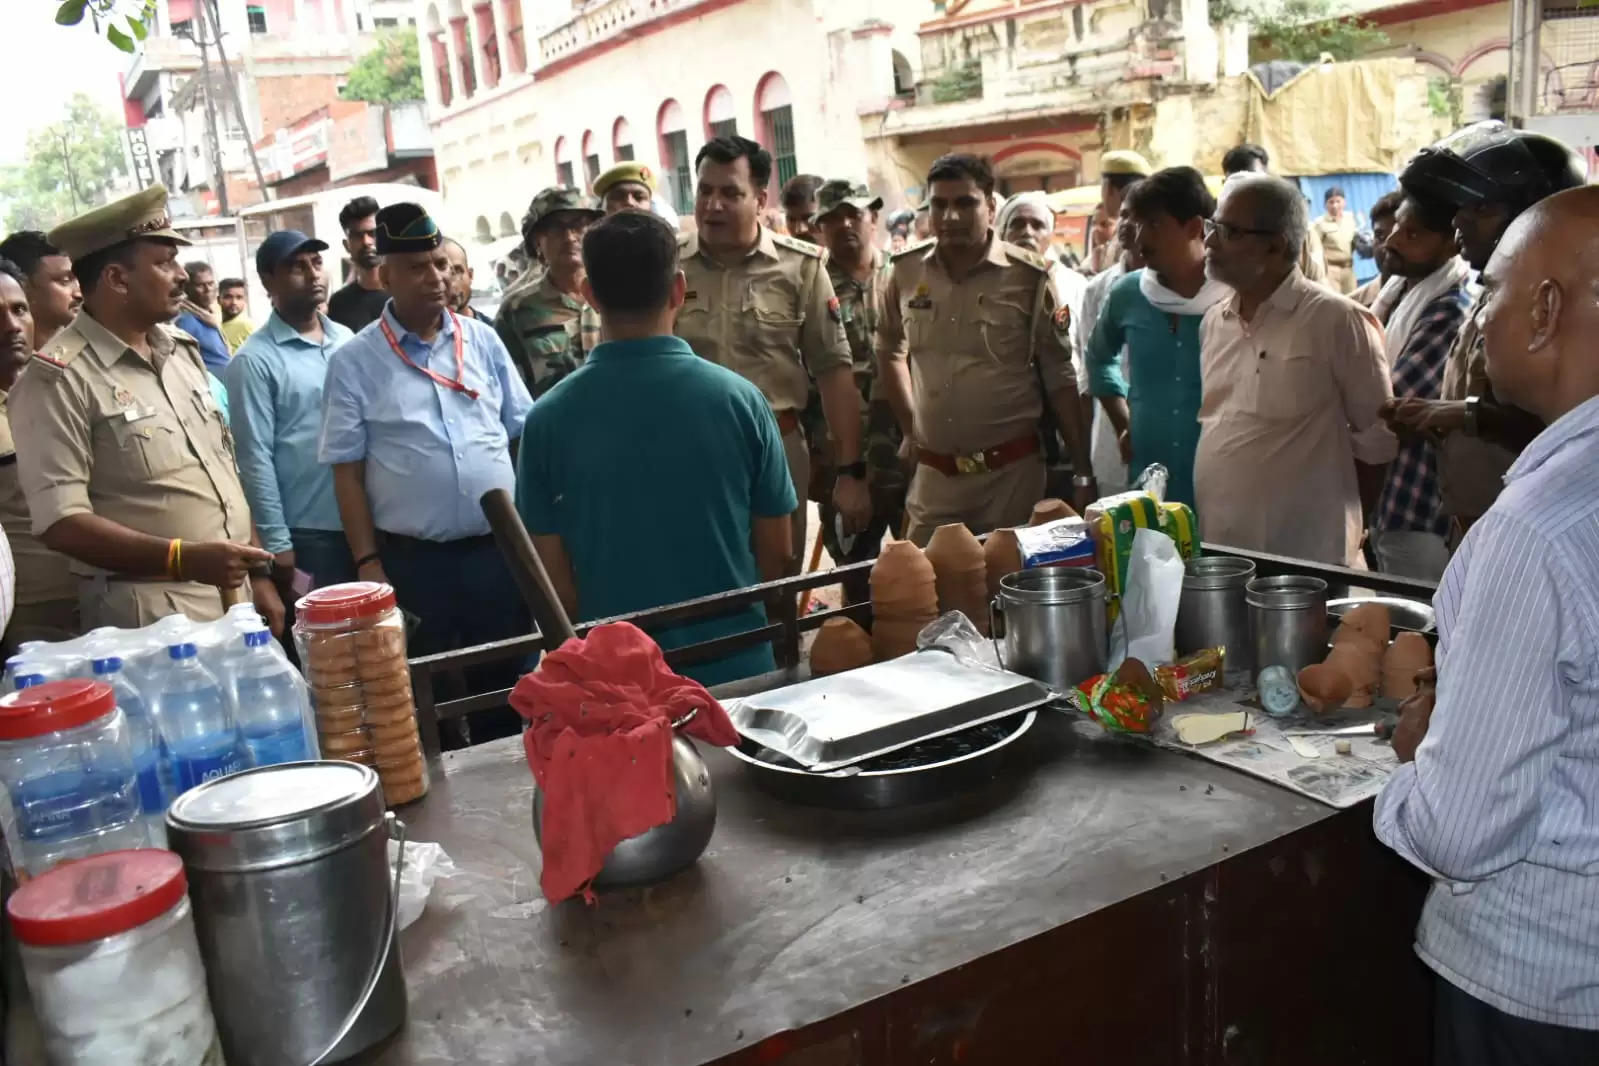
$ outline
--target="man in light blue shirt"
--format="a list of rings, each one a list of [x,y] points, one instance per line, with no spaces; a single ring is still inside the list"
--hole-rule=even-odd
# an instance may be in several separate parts
[[[330,354],[354,335],[318,310],[328,293],[321,254],[329,245],[295,230],[271,233],[257,250],[256,267],[274,308],[266,323],[243,343],[225,371],[240,475],[265,548],[276,555],[274,571],[281,589],[293,594],[295,570],[302,571],[316,587],[355,580],[355,567],[342,531],[330,468],[317,457],[324,386]]]
[[[1417,954],[1438,976],[1434,1062],[1454,1066],[1542,1066],[1599,1062],[1599,790],[1599,362],[1592,343],[1599,330],[1599,186],[1563,191],[1537,204],[1513,223],[1484,271],[1480,322],[1493,392],[1548,425],[1511,466],[1496,502],[1472,527],[1446,571],[1435,602],[1439,632],[1437,688],[1409,702],[1392,743],[1401,763],[1375,805],[1375,830],[1386,844],[1435,879],[1416,933]]]
[[[386,207],[376,215],[380,276],[391,298],[380,317],[332,355],[327,375],[319,453],[322,461],[333,465],[334,488],[346,536],[361,579],[392,582],[401,605],[421,618],[409,651],[428,654],[529,633],[527,614],[478,502],[489,488],[513,489],[512,441],[517,438],[533,401],[492,326],[448,310],[449,259],[436,226],[419,205],[403,203]]]

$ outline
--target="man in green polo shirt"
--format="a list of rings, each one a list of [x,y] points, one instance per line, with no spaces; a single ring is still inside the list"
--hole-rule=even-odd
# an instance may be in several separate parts
[[[746,587],[780,577],[792,552],[790,515],[798,506],[779,429],[761,390],[738,375],[696,355],[688,343],[672,335],[673,318],[686,297],[675,232],[654,215],[624,210],[593,225],[583,238],[583,298],[600,312],[601,342],[576,369],[539,399],[525,421],[516,484],[517,507],[571,616],[588,621]],[[667,650],[765,626],[765,608],[752,604],[710,618],[655,629],[650,634]],[[686,669],[684,673],[709,686],[775,669],[770,644],[763,645]]]

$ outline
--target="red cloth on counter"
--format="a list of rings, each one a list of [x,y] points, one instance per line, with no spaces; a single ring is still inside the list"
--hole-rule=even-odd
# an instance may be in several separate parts
[[[671,749],[672,722],[698,711],[683,731],[708,743],[729,747],[739,738],[724,709],[701,684],[672,672],[655,642],[635,626],[622,622],[601,626],[545,655],[538,669],[516,683],[509,704],[531,724],[523,736],[527,759],[543,798],[541,886],[547,899],[555,903],[581,891],[592,902],[589,885],[617,843],[672,820],[676,811]]]

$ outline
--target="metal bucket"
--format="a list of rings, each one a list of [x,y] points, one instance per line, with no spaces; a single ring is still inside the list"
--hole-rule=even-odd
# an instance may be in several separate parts
[[[1048,567],[1020,571],[1001,578],[999,595],[991,601],[991,633],[1003,643],[1002,661],[1006,669],[1040,680],[1061,690],[1105,671],[1108,657],[1106,625],[1106,582],[1098,570],[1070,567]]]
[[[223,1051],[230,1066],[302,1066],[346,1060],[395,1032],[406,1019],[406,992],[397,941],[397,871],[392,883],[386,845],[395,819],[385,813],[377,773],[359,764],[327,761],[268,766],[208,782],[176,799],[167,816],[170,845],[185,861],[196,928]]]
[[[1253,579],[1246,588],[1254,653],[1253,667],[1257,671],[1279,664],[1296,674],[1303,667],[1322,661],[1327,655],[1328,633],[1327,608],[1328,583],[1320,578],[1304,576],[1277,576]]]
[[[1253,678],[1254,649],[1250,626],[1250,610],[1246,597],[1246,587],[1255,575],[1255,564],[1250,560],[1217,554],[1186,560],[1181,598],[1175,626],[1176,651],[1180,655],[1215,647],[1225,647],[1225,671],[1228,684],[1247,683]]]

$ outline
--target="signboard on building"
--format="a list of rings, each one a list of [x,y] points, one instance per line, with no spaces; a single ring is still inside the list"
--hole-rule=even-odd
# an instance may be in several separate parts
[[[264,140],[256,146],[263,168],[263,176],[268,183],[277,182],[327,162],[331,123],[324,109],[303,118],[290,127],[277,129],[270,141]]]
[[[138,187],[144,188],[156,183],[156,170],[147,140],[145,128],[124,129],[125,144],[132,172]]]

